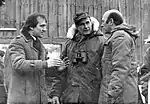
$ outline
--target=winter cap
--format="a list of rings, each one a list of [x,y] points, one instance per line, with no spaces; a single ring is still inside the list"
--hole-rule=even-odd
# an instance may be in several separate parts
[[[82,20],[87,18],[90,17],[88,13],[86,12],[81,12],[83,13],[79,13],[75,14],[75,15],[73,19],[75,24],[78,25],[81,21]]]

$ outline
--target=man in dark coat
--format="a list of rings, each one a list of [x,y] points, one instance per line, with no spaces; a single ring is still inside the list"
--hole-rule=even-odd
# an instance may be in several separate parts
[[[45,70],[46,68],[50,70],[50,67],[57,66],[62,66],[62,64],[64,64],[61,59],[50,59],[46,60],[47,58],[46,54],[46,50],[41,41],[40,40],[43,36],[46,30],[46,26],[47,22],[45,16],[41,14],[37,13],[36,13],[29,15],[22,29],[21,30],[20,34],[11,41],[5,55],[4,64],[5,68],[4,69],[4,78],[5,84],[8,94],[7,104],[47,104],[48,102],[47,91],[45,83]]]
[[[6,92],[4,86],[4,77],[3,73],[4,67],[3,57],[5,53],[4,51],[0,50],[0,104],[6,104],[6,97],[7,99]]]
[[[0,84],[3,84],[4,78],[3,72],[4,66],[3,57],[5,53],[4,51],[0,50]]]
[[[131,30],[134,28],[129,28],[131,27],[125,24],[124,25],[124,20],[122,14],[117,10],[112,9],[105,12],[102,18],[102,23],[101,25],[103,29],[104,33],[110,34],[110,36],[106,41],[104,45],[104,51],[102,59],[102,76],[103,76],[101,84],[100,94],[99,99],[99,103],[97,104],[138,104],[138,81],[137,66],[137,62],[135,50],[135,38],[137,38],[137,37],[134,33],[135,30]]]
[[[68,39],[66,43],[65,48],[61,55],[62,59],[67,56],[70,61],[70,64],[67,69],[60,72],[60,79],[62,79],[66,78],[67,85],[65,90],[62,94],[61,96],[60,91],[60,83],[57,83],[55,87],[55,92],[51,94],[53,95],[53,99],[58,102],[59,97],[60,101],[67,104],[72,103],[81,104],[97,104],[98,102],[101,78],[101,58],[103,51],[103,46],[105,39],[104,37],[99,30],[95,31],[93,31],[93,25],[95,24],[92,24],[90,16],[86,13],[79,13],[75,15],[74,20],[75,25],[77,30],[76,33],[72,39]]]
[[[144,55],[144,61],[142,67],[141,65],[141,70],[140,73],[141,71],[140,75],[141,79],[142,90],[142,94],[145,98],[145,100],[146,104],[148,103],[148,82],[150,75],[150,47],[148,47],[145,52]]]

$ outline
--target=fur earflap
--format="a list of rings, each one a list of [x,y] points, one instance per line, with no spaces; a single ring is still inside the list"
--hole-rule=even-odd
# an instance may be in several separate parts
[[[67,34],[67,38],[72,39],[74,36],[76,31],[76,27],[74,23],[68,30]],[[90,17],[91,19],[91,21],[93,25],[93,29],[94,31],[98,31],[99,27],[99,25],[100,25],[98,20],[96,18],[92,17]]]

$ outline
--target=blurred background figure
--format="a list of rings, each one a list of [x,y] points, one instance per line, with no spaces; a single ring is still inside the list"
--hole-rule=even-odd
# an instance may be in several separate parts
[[[3,84],[3,78],[4,80],[3,75],[3,67],[4,69],[3,57],[5,53],[4,51],[0,50],[0,84]]]
[[[142,65],[141,64],[140,74],[139,78],[140,77],[141,90],[142,94],[145,98],[145,103],[147,104],[148,102],[148,78],[150,74],[149,75],[150,71],[150,36],[148,36],[148,38],[144,40],[145,42],[145,46],[144,57],[144,61]]]
[[[4,82],[3,84],[4,80],[4,77],[3,72],[4,66],[3,57],[5,53],[4,51],[0,50],[0,104],[6,104],[6,94],[4,86]]]

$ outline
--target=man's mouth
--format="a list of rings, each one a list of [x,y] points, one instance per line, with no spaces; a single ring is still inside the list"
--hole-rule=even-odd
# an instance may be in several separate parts
[[[86,32],[90,30],[88,29],[87,29],[83,31],[85,31]]]

